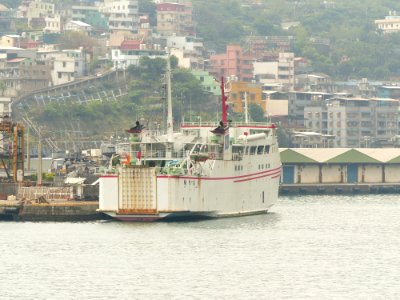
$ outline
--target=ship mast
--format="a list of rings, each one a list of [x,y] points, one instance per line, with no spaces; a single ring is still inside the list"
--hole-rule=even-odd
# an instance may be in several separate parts
[[[167,104],[168,108],[167,123],[167,141],[169,142],[173,142],[173,125],[172,104],[172,100],[171,79],[171,70],[170,55],[170,51],[168,47],[167,49],[167,67],[166,74],[167,94]]]
[[[225,77],[221,76],[221,86],[220,84],[221,91],[222,109],[222,121],[226,126],[227,120],[227,106],[226,102],[227,100],[227,96],[225,95],[225,91],[224,78]]]
[[[245,123],[248,124],[248,107],[247,96],[247,92],[245,92],[244,95],[244,102],[245,118]]]

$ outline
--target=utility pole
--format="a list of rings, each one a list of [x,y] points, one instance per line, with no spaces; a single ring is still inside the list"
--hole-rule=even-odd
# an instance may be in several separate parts
[[[30,168],[30,128],[28,124],[27,131],[27,169],[29,172]]]
[[[41,132],[39,128],[39,133],[38,150],[38,163],[37,186],[42,186],[42,149]]]
[[[167,113],[168,111],[167,120],[167,136],[168,142],[172,142],[173,140],[173,126],[172,105],[172,99],[171,78],[171,70],[170,55],[170,51],[171,50],[167,49],[167,70],[166,74],[167,92]]]

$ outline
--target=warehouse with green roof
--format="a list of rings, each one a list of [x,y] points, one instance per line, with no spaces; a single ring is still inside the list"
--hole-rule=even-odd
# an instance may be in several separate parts
[[[373,184],[396,183],[400,183],[400,148],[383,148],[379,149],[375,148],[284,148],[280,149],[282,165],[282,169],[281,183],[286,184],[354,184],[369,183]]]

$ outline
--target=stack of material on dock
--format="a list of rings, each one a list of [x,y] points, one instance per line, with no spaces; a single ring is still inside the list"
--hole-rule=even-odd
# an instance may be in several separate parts
[[[24,200],[22,199],[33,200],[37,199],[42,196],[46,201],[67,201],[73,199],[73,187],[39,187],[35,186],[33,187],[19,187],[17,197],[18,200]]]

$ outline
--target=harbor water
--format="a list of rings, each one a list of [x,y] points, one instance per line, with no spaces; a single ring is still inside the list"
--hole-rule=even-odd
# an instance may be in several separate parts
[[[125,223],[109,221],[66,223],[0,222],[0,299],[367,299],[400,299],[400,197],[396,195],[360,195],[356,196],[303,196],[281,197],[270,213],[258,216],[179,223]]]

